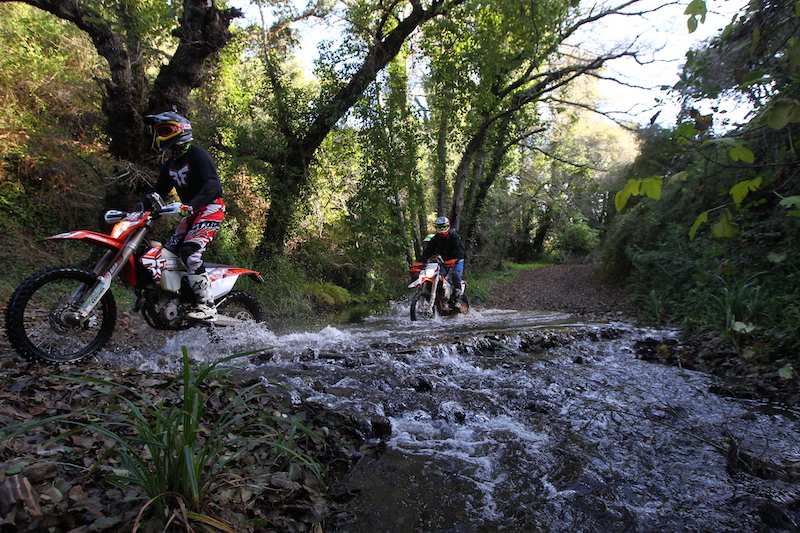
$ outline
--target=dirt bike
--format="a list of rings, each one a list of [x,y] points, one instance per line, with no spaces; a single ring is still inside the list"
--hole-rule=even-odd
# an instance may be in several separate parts
[[[417,262],[413,263],[410,272],[419,276],[407,287],[416,289],[410,300],[410,316],[412,321],[420,319],[424,320],[433,318],[436,314],[444,316],[460,313],[467,314],[469,307],[466,294],[466,282],[461,280],[461,297],[457,302],[454,293],[454,288],[449,275],[444,271],[456,265],[456,260],[444,261],[438,254],[428,260],[427,264]]]
[[[192,320],[185,315],[196,299],[185,278],[186,269],[180,257],[157,242],[148,240],[155,221],[163,217],[178,217],[184,215],[180,201],[167,205],[156,192],[148,196],[153,210],[128,212],[110,210],[103,215],[106,222],[114,226],[109,234],[81,230],[50,236],[48,240],[80,240],[102,248],[105,252],[92,271],[74,266],[57,266],[37,272],[21,283],[12,294],[6,309],[6,335],[12,347],[25,359],[56,363],[76,362],[97,353],[110,339],[116,323],[117,309],[113,293],[109,290],[114,279],[119,277],[123,284],[135,292],[134,312],[140,311],[150,326],[160,330],[182,330],[193,326],[234,325],[248,320],[263,321],[264,313],[259,301],[250,294],[232,288],[242,274],[262,284],[260,273],[239,267],[206,263],[218,314],[214,320]]]

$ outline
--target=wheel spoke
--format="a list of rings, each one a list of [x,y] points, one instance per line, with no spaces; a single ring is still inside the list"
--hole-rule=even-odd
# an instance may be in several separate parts
[[[7,315],[7,333],[12,345],[23,356],[30,359],[39,359],[50,362],[73,362],[95,353],[110,339],[116,316],[116,309],[112,294],[108,292],[88,317],[80,323],[75,323],[73,318],[77,305],[94,282],[94,274],[73,267],[57,267],[34,274],[17,288]]]

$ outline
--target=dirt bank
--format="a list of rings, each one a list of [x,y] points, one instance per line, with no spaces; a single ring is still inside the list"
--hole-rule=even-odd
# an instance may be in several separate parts
[[[562,264],[545,266],[523,271],[510,283],[499,283],[492,289],[492,297],[486,304],[497,308],[557,311],[578,314],[605,314],[635,316],[636,312],[629,299],[622,290],[604,283],[599,278],[596,265],[588,264]]]

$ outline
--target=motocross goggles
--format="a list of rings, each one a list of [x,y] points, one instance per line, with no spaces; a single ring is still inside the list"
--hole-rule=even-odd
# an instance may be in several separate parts
[[[169,141],[174,139],[184,133],[184,131],[191,130],[191,125],[174,122],[163,122],[154,126],[155,133],[155,137],[154,141],[157,148],[164,148],[170,145]]]
[[[157,140],[165,141],[181,133],[186,129],[190,128],[189,124],[182,124],[175,122],[171,122],[167,123],[161,123],[155,126],[155,129]]]
[[[437,225],[435,228],[438,233],[443,233],[449,230],[450,226],[448,225]]]

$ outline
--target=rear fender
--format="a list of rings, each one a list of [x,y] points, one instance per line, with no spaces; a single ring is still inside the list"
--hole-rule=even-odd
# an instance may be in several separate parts
[[[206,263],[206,272],[211,282],[212,292],[215,299],[219,298],[229,293],[233,288],[239,276],[245,275],[249,277],[254,281],[258,283],[265,282],[259,272],[254,271],[238,267]]]
[[[251,278],[255,282],[260,283],[264,283],[263,277],[256,271],[234,266],[210,263],[205,263],[206,271],[213,282],[214,278],[226,278],[232,276],[236,276],[245,275]]]

